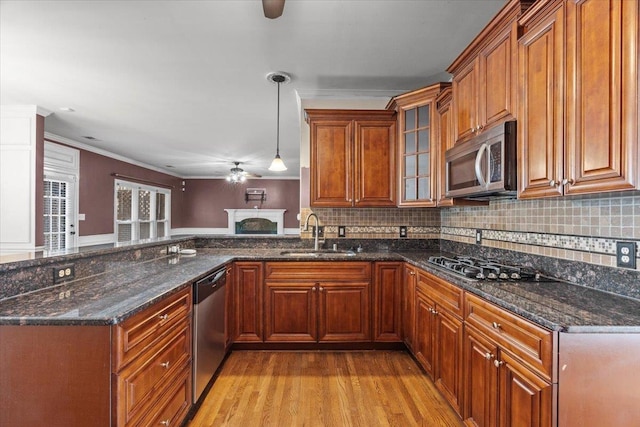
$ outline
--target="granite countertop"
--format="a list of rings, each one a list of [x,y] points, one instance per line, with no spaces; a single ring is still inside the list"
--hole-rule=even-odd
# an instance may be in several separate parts
[[[107,325],[118,323],[146,307],[187,286],[209,272],[233,260],[296,261],[364,261],[391,260],[406,261],[455,284],[466,290],[551,330],[569,332],[640,332],[640,301],[564,282],[497,282],[479,281],[458,277],[427,263],[429,257],[440,252],[365,252],[352,256],[325,254],[319,257],[300,256],[283,254],[284,249],[198,249],[196,256],[173,255],[143,262],[115,262],[107,269],[109,273],[101,274],[0,301],[0,324],[41,324],[58,325],[62,324]],[[70,295],[61,299],[60,294],[68,291]]]

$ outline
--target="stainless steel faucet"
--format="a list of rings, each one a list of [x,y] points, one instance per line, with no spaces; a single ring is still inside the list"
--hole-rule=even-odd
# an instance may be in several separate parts
[[[313,216],[315,219],[315,223],[316,223],[315,227],[314,244],[314,250],[317,251],[319,250],[318,238],[319,234],[319,220],[316,214],[312,212],[307,217],[305,221],[304,227],[304,231],[309,231],[308,226],[309,228],[309,219]]]

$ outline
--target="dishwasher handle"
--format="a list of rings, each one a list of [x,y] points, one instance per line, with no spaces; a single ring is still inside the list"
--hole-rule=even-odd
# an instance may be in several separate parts
[[[211,273],[194,283],[193,296],[194,305],[199,303],[215,292],[226,284],[226,269],[224,268]]]

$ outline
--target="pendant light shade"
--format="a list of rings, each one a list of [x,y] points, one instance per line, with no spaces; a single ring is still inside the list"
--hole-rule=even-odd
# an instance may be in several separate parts
[[[276,155],[269,168],[270,171],[283,171],[288,170],[281,158],[279,152],[279,128],[280,106],[280,85],[284,83],[285,84],[290,81],[290,76],[286,74],[281,72],[271,73],[267,75],[267,80],[277,85],[277,126],[276,149]]]

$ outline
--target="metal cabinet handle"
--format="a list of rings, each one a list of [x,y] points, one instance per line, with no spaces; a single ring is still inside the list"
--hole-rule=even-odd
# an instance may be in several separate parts
[[[494,366],[497,368],[501,367],[500,366],[504,364],[504,362],[502,362],[504,361],[494,360]]]
[[[566,178],[562,180],[562,186],[571,185],[572,185],[576,182],[572,179],[566,179]]]
[[[164,321],[168,319],[168,314],[164,313],[166,314],[159,315],[158,317],[160,321]]]
[[[411,276],[415,276],[417,274],[413,271],[409,271],[411,272],[409,273]]]
[[[170,365],[170,361],[168,361],[160,363],[160,366],[166,369],[168,369]]]
[[[490,353],[486,353],[485,355],[485,359],[490,360],[494,357],[494,355]]]
[[[501,324],[496,322],[492,322],[492,325],[494,329],[498,329],[501,328]]]
[[[325,291],[324,290],[324,289],[321,285],[319,288],[320,293],[321,292]]]
[[[314,286],[310,289],[314,292],[318,290],[317,289],[316,286]]]
[[[552,187],[556,187],[560,185],[561,184],[557,181],[553,179],[549,181],[549,186]]]
[[[169,426],[170,422],[170,420],[163,420],[159,422],[159,424],[165,426]]]

